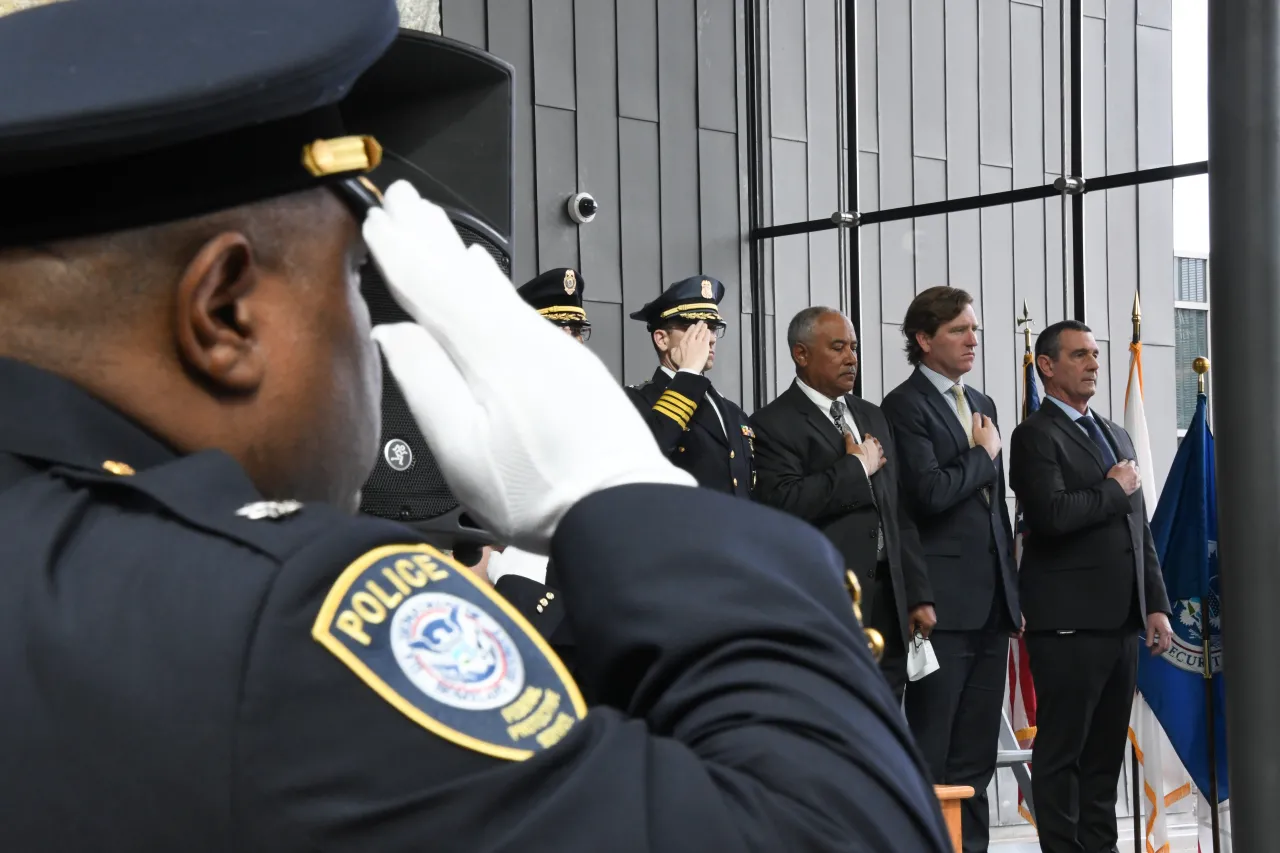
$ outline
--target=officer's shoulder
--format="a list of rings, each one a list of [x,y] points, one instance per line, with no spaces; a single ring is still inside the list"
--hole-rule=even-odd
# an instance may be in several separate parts
[[[321,539],[331,543],[350,538],[353,549],[371,541],[404,538],[411,532],[401,526],[371,518],[353,516],[331,505],[286,499],[268,500],[257,490],[237,462],[221,451],[206,451],[176,459],[141,471],[58,469],[56,475],[97,491],[102,501],[131,507],[148,506],[153,511],[139,515],[165,524],[165,537],[178,548],[195,549],[220,541],[233,544],[258,555],[265,564],[283,565]],[[334,548],[339,553],[348,549]]]

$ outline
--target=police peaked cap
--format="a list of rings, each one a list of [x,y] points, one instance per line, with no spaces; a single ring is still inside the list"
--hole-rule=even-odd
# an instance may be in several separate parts
[[[704,321],[713,326],[725,323],[717,307],[725,295],[725,287],[719,280],[706,276],[693,276],[673,284],[659,296],[639,310],[629,315],[631,319],[644,321],[652,331],[670,320]]]
[[[361,104],[361,75],[397,59],[391,44],[417,50],[418,82],[395,92],[365,90],[386,100],[429,96],[471,83],[421,60],[422,53],[449,54],[451,40],[399,30],[395,0],[219,0],[213,3],[176,0],[45,0],[44,4],[0,17],[0,78],[10,81],[0,102],[0,246],[33,244],[178,220],[322,186],[332,186],[348,204],[355,193],[366,203],[377,202],[377,189],[365,176],[383,162],[383,143],[360,125],[377,116],[377,107]]]
[[[571,325],[590,326],[583,304],[585,289],[585,282],[580,273],[572,268],[556,268],[544,272],[517,289],[521,298],[547,319],[558,325]]]

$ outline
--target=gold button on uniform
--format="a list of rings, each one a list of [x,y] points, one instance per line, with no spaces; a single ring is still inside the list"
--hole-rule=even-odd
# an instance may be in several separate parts
[[[734,459],[736,455],[736,452],[731,450],[730,457],[732,459]]]
[[[738,486],[738,482],[737,478],[734,478],[733,480],[733,484],[735,488]]]

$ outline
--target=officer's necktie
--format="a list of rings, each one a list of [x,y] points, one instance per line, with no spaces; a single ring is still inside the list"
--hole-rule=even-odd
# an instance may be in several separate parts
[[[1075,422],[1083,427],[1100,451],[1105,466],[1108,470],[1117,464],[1117,459],[1114,452],[1102,431],[1100,426],[1090,413],[1086,413]]]
[[[843,401],[837,400],[832,402],[829,412],[833,420],[835,426],[842,436],[848,433],[848,428],[843,417],[847,405]],[[878,525],[877,534],[877,560],[880,561],[884,559],[885,550],[883,530],[882,526]],[[874,485],[871,490],[873,503],[879,516],[878,505],[874,493]]]

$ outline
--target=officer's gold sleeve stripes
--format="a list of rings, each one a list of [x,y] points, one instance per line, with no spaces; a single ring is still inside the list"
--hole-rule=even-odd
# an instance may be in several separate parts
[[[654,405],[652,409],[674,420],[682,429],[686,429],[698,405],[684,395],[671,390],[665,390]]]

